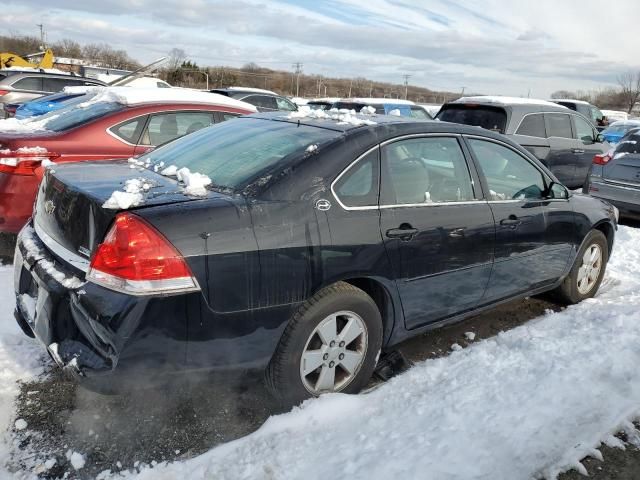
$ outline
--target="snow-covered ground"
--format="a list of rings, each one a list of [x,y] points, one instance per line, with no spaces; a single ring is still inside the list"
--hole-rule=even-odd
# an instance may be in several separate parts
[[[597,297],[557,313],[551,312],[523,326],[452,352],[448,357],[425,361],[366,395],[352,396],[333,394],[309,401],[288,413],[271,418],[259,431],[189,460],[151,467],[124,475],[128,480],[223,479],[415,478],[446,479],[526,479],[546,476],[552,478],[565,469],[581,467],[579,460],[587,455],[599,456],[596,449],[602,441],[614,446],[622,445],[612,434],[622,429],[629,432],[631,440],[640,439],[630,423],[640,412],[640,231],[621,226],[606,278]],[[0,426],[12,429],[16,419],[11,417],[15,379],[32,376],[39,371],[37,348],[13,326],[10,268],[0,268],[1,313],[0,362],[2,376]],[[0,451],[5,458],[12,444],[8,433]]]

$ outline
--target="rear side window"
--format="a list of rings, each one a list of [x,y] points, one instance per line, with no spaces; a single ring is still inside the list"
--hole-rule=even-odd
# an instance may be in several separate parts
[[[208,126],[213,123],[212,113],[208,112],[174,112],[152,115],[141,139],[141,144],[158,146],[182,136],[187,135]]]
[[[552,137],[567,138],[572,139],[573,137],[570,115],[559,113],[548,113],[544,114],[546,125],[547,136]]]
[[[375,206],[378,202],[379,171],[378,154],[378,149],[375,149],[364,157],[352,167],[339,179],[334,188],[336,195],[344,205],[349,207],[370,206]]]
[[[460,146],[455,138],[445,137],[441,138],[430,137],[402,140],[384,146],[382,152],[383,163],[381,203],[385,205],[407,205],[455,202],[473,200],[474,196],[470,174]]]
[[[146,115],[122,123],[111,128],[110,131],[117,136],[122,139],[131,144],[137,144],[140,134],[142,128],[147,118]]]
[[[524,117],[516,133],[516,134],[542,138],[546,138],[545,124],[543,114],[529,114]]]
[[[505,110],[501,108],[481,105],[469,104],[451,104],[443,106],[437,117],[439,120],[449,122],[481,127],[490,130],[501,133],[505,133],[507,117]]]
[[[268,96],[264,95],[252,95],[242,99],[242,100],[251,104],[259,108],[270,110],[277,110],[278,108],[275,97]]]
[[[46,76],[43,80],[43,90],[49,92],[58,92],[62,90],[67,86],[71,86],[82,85],[82,83],[70,79],[54,78],[46,78]]]
[[[41,77],[26,77],[17,81],[12,84],[13,87],[18,89],[39,91],[43,91],[43,83]]]

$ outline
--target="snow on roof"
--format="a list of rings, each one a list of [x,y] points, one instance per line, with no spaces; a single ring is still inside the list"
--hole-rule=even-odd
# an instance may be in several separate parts
[[[618,126],[640,126],[640,120],[617,120],[619,121],[612,122],[609,126],[609,127]]]
[[[278,94],[274,92],[269,90],[256,88],[247,87],[243,87],[231,86],[233,87],[228,87],[227,90],[235,91],[245,91],[258,93],[262,93],[274,95]]]
[[[403,105],[415,105],[414,102],[402,99],[378,98],[361,98],[355,97],[353,98],[343,98],[337,101],[343,102],[364,103],[374,105],[386,104]]]
[[[151,103],[180,103],[211,104],[244,109],[253,112],[257,111],[256,107],[247,103],[223,95],[184,88],[135,88],[123,86],[121,87],[94,87],[87,90],[87,95],[92,93],[95,95],[88,101],[78,105],[79,108],[83,108],[95,103],[104,102],[119,103],[123,105],[135,105]]]
[[[583,101],[584,100],[568,99],[552,99],[551,101],[552,103],[561,102],[569,102],[573,103],[586,105],[590,105],[589,102]]]
[[[462,97],[450,103],[469,103],[486,104],[509,105],[536,105],[566,108],[555,103],[543,100],[519,97],[497,96],[480,96]]]
[[[356,114],[355,110],[340,109],[322,110],[313,110],[306,106],[301,106],[298,111],[289,113],[286,118],[289,119],[301,119],[306,118],[311,119],[332,120],[336,120],[338,125],[351,125],[355,126],[370,125],[375,125],[377,122],[362,117],[369,117],[376,114],[373,114],[365,109],[368,107],[363,108],[360,115]]]

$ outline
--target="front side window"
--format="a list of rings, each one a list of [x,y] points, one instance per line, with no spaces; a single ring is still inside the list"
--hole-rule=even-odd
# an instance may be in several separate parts
[[[529,114],[524,117],[516,133],[516,134],[521,135],[532,136],[530,137],[546,138],[546,132],[545,127],[544,118],[542,114]]]
[[[281,97],[276,97],[276,101],[278,110],[285,111],[295,111],[298,109],[297,108],[293,103],[286,99]]]
[[[370,206],[375,206],[378,202],[379,171],[378,156],[378,150],[376,149],[365,156],[346,172],[336,183],[334,190],[337,196],[343,204],[349,207]]]
[[[571,127],[571,120],[569,114],[553,113],[544,114],[546,125],[547,137],[551,137],[568,138],[572,139],[573,135]]]
[[[386,205],[428,204],[474,200],[474,194],[470,174],[463,154],[457,139],[450,137],[426,137],[398,141],[384,146],[382,150],[383,163],[381,189],[381,204]]]
[[[213,118],[212,113],[206,112],[172,112],[152,115],[144,132],[141,140],[141,144],[146,145],[158,146],[171,141],[177,138],[194,132],[210,125],[213,123]]]
[[[576,138],[582,141],[587,144],[593,144],[595,140],[594,138],[594,134],[592,125],[580,117],[574,116],[575,125],[576,129]]]
[[[37,91],[43,91],[43,83],[41,77],[25,77],[13,83],[12,87],[19,89]]]
[[[489,141],[474,139],[469,139],[469,143],[489,187],[489,201],[539,199],[543,198],[546,186],[542,173],[525,158],[508,147]]]

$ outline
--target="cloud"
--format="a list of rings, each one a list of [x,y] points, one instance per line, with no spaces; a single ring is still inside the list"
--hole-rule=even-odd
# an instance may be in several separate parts
[[[33,33],[34,24],[44,20],[51,40],[65,37],[88,42],[103,41],[128,50],[129,54],[143,61],[154,58],[176,46],[183,49],[200,64],[229,64],[235,66],[251,61],[267,66],[289,68],[291,61],[303,61],[306,72],[345,76],[362,76],[391,81],[400,81],[402,72],[412,72],[412,83],[434,88],[458,90],[463,83],[469,91],[518,94],[532,88],[547,97],[553,90],[591,88],[613,84],[619,72],[639,67],[634,48],[634,19],[640,11],[640,6],[630,6],[629,11],[615,17],[598,9],[596,1],[564,2],[537,0],[534,5],[524,0],[486,0],[481,7],[475,2],[460,0],[433,0],[427,5],[416,0],[330,0],[322,2],[299,0],[237,0],[233,2],[218,0],[165,0],[57,1],[54,8],[43,0],[9,0],[12,5],[3,21],[23,33]],[[607,20],[607,39],[620,47],[604,50],[599,33]]]

